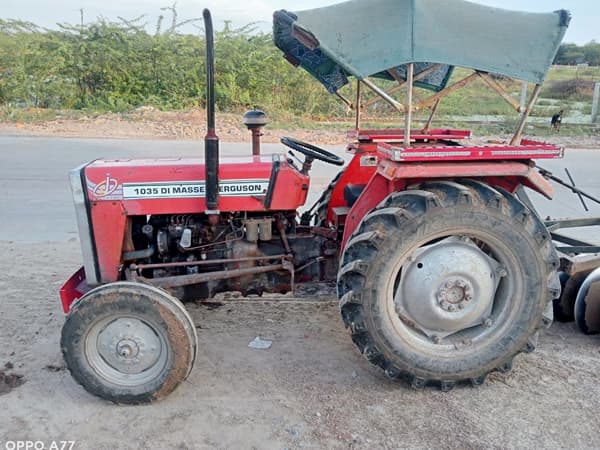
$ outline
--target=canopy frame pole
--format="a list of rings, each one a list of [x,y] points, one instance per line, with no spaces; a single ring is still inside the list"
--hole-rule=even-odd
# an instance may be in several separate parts
[[[398,102],[389,95],[383,90],[370,81],[368,78],[363,78],[361,81],[370,89],[378,95],[398,111],[404,114],[405,110],[404,105]]]
[[[342,95],[337,91],[336,90],[335,95],[349,108],[347,109],[351,110],[355,107],[354,106],[351,101]]]
[[[395,69],[388,69],[386,72],[396,81],[398,82],[401,87],[406,81],[402,79]]]
[[[441,64],[436,64],[432,66],[419,73],[413,77],[413,81],[418,81],[426,77],[443,65]],[[402,79],[398,80],[398,85],[394,86],[385,92],[390,95],[400,90],[406,83],[406,81]],[[368,107],[382,100],[379,96],[374,98],[364,103],[363,107]],[[397,78],[390,73],[395,80]]]
[[[362,95],[361,94],[361,82],[358,78],[357,80],[356,103],[356,113],[355,128],[357,131],[360,129],[361,117],[361,111],[362,107],[361,102]]]
[[[491,77],[488,73],[477,71],[478,76],[490,87],[494,90],[514,109],[518,112],[522,112],[522,109],[519,102],[518,102],[508,94],[504,87]]]
[[[407,66],[407,76],[406,85],[407,83],[406,102],[405,122],[404,141],[404,146],[409,147],[411,142],[410,135],[411,130],[412,110],[413,83],[414,67],[414,63],[409,63]]]
[[[533,90],[532,95],[526,108],[521,115],[517,128],[510,142],[510,145],[517,145],[521,137],[522,133],[524,129],[525,123],[536,101],[541,89],[541,84],[536,84]]]
[[[382,98],[378,96],[369,100],[364,103],[364,106],[367,107],[371,106],[383,100]],[[404,83],[403,83],[393,87],[386,91],[384,92],[390,96],[395,93],[401,89]]]
[[[422,133],[424,134],[428,133],[430,127],[433,120],[433,118],[437,111],[442,98],[438,98],[434,104],[431,110],[431,112],[427,121],[423,129],[422,128]]]
[[[458,81],[450,86],[448,86],[440,91],[421,101],[414,105],[414,109],[419,109],[433,103],[438,99],[443,97],[458,89],[463,87],[473,81],[477,77],[477,73],[473,71],[473,73]]]

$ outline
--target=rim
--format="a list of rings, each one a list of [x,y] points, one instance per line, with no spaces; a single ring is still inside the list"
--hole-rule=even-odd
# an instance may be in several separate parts
[[[110,316],[102,319],[93,324],[85,339],[84,347],[85,355],[90,366],[100,377],[113,384],[126,387],[138,386],[155,380],[165,369],[171,356],[171,351],[166,337],[162,328],[145,319],[133,316]]]
[[[463,230],[446,231],[414,245],[399,258],[385,277],[387,281],[384,291],[387,323],[383,330],[400,339],[411,348],[434,357],[450,358],[478,353],[485,347],[502,335],[518,315],[523,298],[524,275],[518,270],[519,262],[513,250],[495,236],[479,230]]]

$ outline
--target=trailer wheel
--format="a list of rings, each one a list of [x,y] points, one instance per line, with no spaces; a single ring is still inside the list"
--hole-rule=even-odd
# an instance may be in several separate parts
[[[567,273],[561,271],[558,273],[561,289],[561,293],[559,297],[553,300],[553,308],[554,320],[561,322],[568,322],[574,320],[573,311],[577,290],[574,290],[573,281]],[[578,285],[576,289],[580,289]]]
[[[61,345],[64,359],[75,380],[91,393],[105,399],[121,404],[138,404],[152,402],[168,395],[189,375],[195,359],[197,344],[197,337],[193,322],[181,303],[176,298],[157,288],[132,282],[116,282],[93,289],[78,301],[70,311],[62,330]]]
[[[511,369],[514,356],[522,351],[529,352],[534,349],[539,329],[551,323],[552,301],[560,292],[556,271],[558,260],[548,232],[538,217],[510,193],[473,180],[459,182],[443,181],[424,183],[407,191],[391,194],[375,209],[366,215],[344,249],[338,280],[338,290],[342,318],[359,350],[370,362],[382,368],[390,378],[405,378],[415,387],[437,385],[443,390],[451,389],[457,382],[466,381],[476,385],[483,383],[487,374],[493,371],[507,372]]]
[[[580,288],[576,298],[574,311],[575,313],[575,321],[578,328],[585,334],[591,335],[600,333],[600,268],[597,268],[586,277]]]

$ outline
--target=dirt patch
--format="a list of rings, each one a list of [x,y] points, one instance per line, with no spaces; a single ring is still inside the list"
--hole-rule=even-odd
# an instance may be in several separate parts
[[[143,107],[131,112],[122,114],[110,113],[94,117],[66,118],[30,123],[16,123],[0,122],[0,134],[36,136],[96,138],[202,140],[206,132],[206,112],[199,110],[176,112],[163,112],[150,107]],[[269,143],[277,143],[282,136],[292,136],[298,139],[320,145],[339,145],[347,143],[346,129],[342,123],[330,129],[304,129],[297,126],[286,126],[284,120],[277,123],[269,125],[264,129],[263,141]],[[217,115],[217,132],[222,142],[251,142],[251,135],[242,123],[242,118],[240,114],[222,113]],[[571,136],[557,135],[540,139],[572,148],[597,148],[599,144],[599,136]],[[483,144],[490,140],[497,140],[499,136],[478,136],[471,139],[473,144]]]
[[[14,373],[10,373],[0,370],[0,395],[7,394],[15,388],[25,383],[24,375]],[[12,363],[7,363],[6,365],[8,369],[12,368]]]
[[[198,110],[182,112],[164,112],[151,108],[140,108],[135,111],[123,114],[109,113],[96,117],[66,118],[30,123],[16,123],[0,122],[0,134],[10,134],[36,136],[98,138],[115,138],[197,140],[203,139],[206,133],[206,112]],[[264,130],[263,141],[271,143],[279,142],[281,136],[289,135],[301,140],[308,140],[316,143],[333,145],[347,142],[345,131],[312,130],[276,128],[268,125]],[[217,116],[217,131],[220,139],[224,142],[251,142],[251,135],[243,124],[241,115],[224,113]]]

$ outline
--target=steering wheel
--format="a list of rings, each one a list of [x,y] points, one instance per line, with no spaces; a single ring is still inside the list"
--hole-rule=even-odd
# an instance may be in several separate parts
[[[280,141],[286,146],[303,154],[309,158],[320,160],[330,164],[341,166],[345,164],[344,159],[337,155],[311,144],[289,137],[282,137]]]

